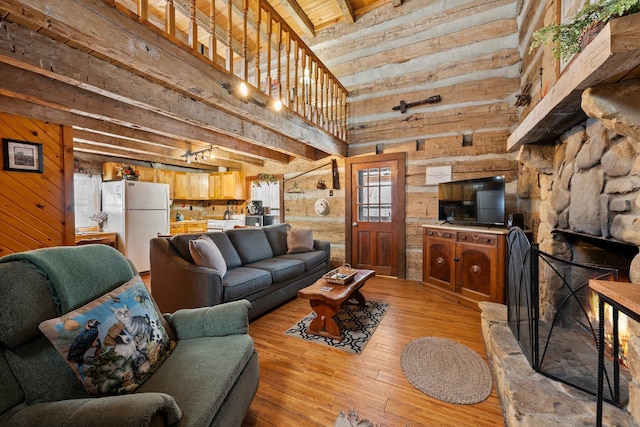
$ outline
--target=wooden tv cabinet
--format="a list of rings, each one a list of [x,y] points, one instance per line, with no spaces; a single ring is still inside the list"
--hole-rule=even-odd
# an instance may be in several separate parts
[[[423,285],[427,286],[437,294],[479,311],[477,301],[505,302],[506,242],[507,229],[482,227],[439,225],[423,225]]]

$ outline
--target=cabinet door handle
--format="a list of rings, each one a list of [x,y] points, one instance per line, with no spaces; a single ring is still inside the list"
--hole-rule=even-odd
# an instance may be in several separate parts
[[[459,260],[459,259],[457,256],[453,258],[454,262],[458,262]]]

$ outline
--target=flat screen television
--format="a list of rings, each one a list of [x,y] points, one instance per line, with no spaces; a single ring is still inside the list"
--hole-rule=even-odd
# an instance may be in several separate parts
[[[505,176],[490,177],[448,182],[438,184],[438,198],[439,220],[452,223],[503,226],[505,222]]]

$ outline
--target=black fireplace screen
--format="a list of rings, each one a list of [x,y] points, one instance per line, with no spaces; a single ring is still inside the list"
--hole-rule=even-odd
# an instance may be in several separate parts
[[[589,279],[618,280],[617,268],[592,264],[581,264],[561,259],[539,250],[537,245],[531,245],[525,234],[517,227],[508,233],[507,276],[507,293],[508,321],[511,329],[533,369],[546,376],[582,390],[593,395],[597,395],[597,360],[598,320],[597,298],[588,286]],[[605,388],[604,399],[621,407],[628,399],[628,369],[619,369],[621,361],[606,357],[604,369]],[[609,321],[605,314],[605,323]]]

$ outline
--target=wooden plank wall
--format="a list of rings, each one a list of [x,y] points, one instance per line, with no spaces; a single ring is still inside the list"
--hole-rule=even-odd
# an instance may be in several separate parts
[[[254,175],[261,172],[274,173],[284,173],[284,214],[286,222],[297,228],[309,228],[314,230],[314,238],[331,241],[331,265],[336,266],[345,263],[345,210],[344,171],[345,159],[336,157],[329,157],[313,162],[295,160],[287,165],[270,162],[264,168],[250,167],[245,169],[246,175]],[[327,216],[318,216],[315,211],[315,202],[322,197],[330,202],[330,211]],[[339,175],[340,189],[332,189],[332,170],[331,159],[336,159]],[[327,188],[323,190],[316,188],[319,180],[323,180]]]
[[[501,174],[507,175],[510,209],[515,212],[517,184],[517,153],[506,153],[506,139],[518,120],[518,109],[514,105],[520,85],[521,54],[519,48],[518,14],[522,11],[520,2],[513,0],[460,0],[456,1],[410,0],[396,8],[390,3],[356,18],[355,24],[341,24],[320,32],[306,42],[349,90],[348,106],[349,112],[348,134],[349,156],[407,151],[406,222],[407,279],[420,280],[422,275],[422,224],[437,221],[437,186],[426,186],[426,167],[451,165],[454,180]],[[305,189],[305,194],[285,201],[285,211],[296,214],[290,219],[326,232],[338,246],[344,243],[344,211],[336,213],[332,205],[331,219],[303,218],[304,212],[312,212],[316,194]],[[411,107],[404,115],[391,109],[403,100],[408,103],[422,100],[439,94],[442,102]],[[463,146],[463,137],[472,138],[472,145]],[[285,166],[285,175],[300,165]],[[344,169],[339,179],[344,183]]]
[[[523,2],[521,14],[520,12],[519,37],[519,48],[522,58],[521,88],[525,88],[526,84],[532,84],[529,93],[531,100],[530,104],[522,108],[520,112],[520,120],[524,119],[538,102],[543,98],[546,93],[555,83],[560,75],[560,66],[558,61],[553,57],[550,46],[542,46],[530,52],[533,32],[541,27],[558,21],[559,5],[557,0],[531,0]]]
[[[32,249],[70,244],[74,243],[73,188],[73,164],[71,128],[16,116],[0,113],[0,137],[39,143],[43,146],[44,173],[32,173],[0,170],[0,256]],[[0,151],[0,158],[4,161],[4,154]]]

